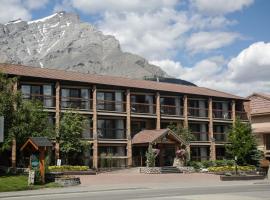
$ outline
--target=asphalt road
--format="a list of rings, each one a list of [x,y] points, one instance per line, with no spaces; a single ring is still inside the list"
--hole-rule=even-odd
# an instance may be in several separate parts
[[[45,192],[31,194],[31,191],[22,195],[18,194],[10,195],[8,197],[4,197],[0,195],[0,200],[7,200],[5,199],[14,200],[20,200],[24,199],[31,200],[58,200],[62,199],[69,200],[134,200],[138,199],[143,200],[208,200],[250,200],[258,200],[262,199],[266,200],[270,200],[270,184],[261,184],[241,185],[237,185],[198,187],[179,188],[175,187],[159,188],[137,187],[126,188],[122,189],[121,188],[98,190],[93,190],[85,188],[83,190],[79,190],[67,188],[59,190],[50,189]]]

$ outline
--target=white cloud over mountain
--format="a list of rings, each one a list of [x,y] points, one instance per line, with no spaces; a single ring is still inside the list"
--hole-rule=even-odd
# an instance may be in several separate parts
[[[160,66],[171,75],[193,82],[197,85],[216,89],[234,93],[240,95],[246,96],[254,92],[269,92],[270,90],[270,43],[258,42],[251,45],[247,48],[241,51],[238,55],[227,62],[222,56],[217,57],[213,57],[200,61],[191,67],[182,66],[181,63],[168,60],[152,61],[152,63]]]

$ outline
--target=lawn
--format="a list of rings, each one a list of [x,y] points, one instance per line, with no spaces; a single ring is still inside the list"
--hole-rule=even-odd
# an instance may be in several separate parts
[[[44,188],[55,187],[60,187],[59,185],[53,182],[52,183],[48,183],[44,185],[38,185],[28,186],[28,177],[26,176],[20,175],[16,176],[12,175],[13,176],[1,176],[0,179],[0,192],[14,191],[27,190]]]

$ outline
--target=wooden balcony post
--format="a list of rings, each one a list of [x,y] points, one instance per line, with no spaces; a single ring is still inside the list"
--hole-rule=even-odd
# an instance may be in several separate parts
[[[16,156],[17,146],[16,139],[15,136],[12,140],[12,150],[11,154],[12,154],[11,156],[12,168],[16,168]],[[18,82],[16,81],[13,86],[13,93],[16,94],[18,89]],[[17,109],[17,105],[15,101],[13,104],[13,105],[15,112]]]
[[[160,105],[160,94],[158,91],[156,94],[156,113],[157,117],[156,124],[156,129],[159,130],[160,130],[161,124],[161,120]]]
[[[93,168],[97,169],[98,167],[98,143],[97,126],[97,92],[96,85],[94,85],[93,88]]]
[[[236,105],[235,100],[232,100],[232,116],[233,124],[235,124],[236,118]]]
[[[59,140],[58,142],[59,138],[60,121],[60,88],[61,90],[60,86],[60,82],[58,80],[56,83],[56,99],[55,106],[56,110],[55,111],[55,115],[56,135],[55,152],[55,159],[56,163],[58,158],[59,160],[60,156],[60,151]]]
[[[213,130],[213,102],[211,96],[208,101],[208,108],[209,124],[209,139],[211,143],[210,146],[210,158],[211,160],[215,160],[216,159],[216,155],[215,142]]]
[[[183,102],[184,100],[184,107],[183,111],[184,119],[184,128],[188,128],[188,99],[187,95],[184,95]]]
[[[127,139],[128,140],[127,145],[127,149],[128,163],[128,167],[131,167],[132,165],[132,146],[131,129],[131,113],[130,96],[130,91],[128,88],[126,91],[126,110],[127,114],[126,121]]]

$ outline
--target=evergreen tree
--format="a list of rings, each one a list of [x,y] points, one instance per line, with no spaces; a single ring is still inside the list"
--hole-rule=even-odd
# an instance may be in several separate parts
[[[228,133],[228,139],[229,145],[226,146],[226,151],[229,155],[233,157],[237,157],[237,164],[242,165],[250,164],[253,165],[258,165],[259,160],[261,159],[261,155],[260,151],[258,151],[257,147],[257,143],[254,135],[252,132],[251,124],[242,122],[238,119],[237,119],[234,125],[230,130]]]

